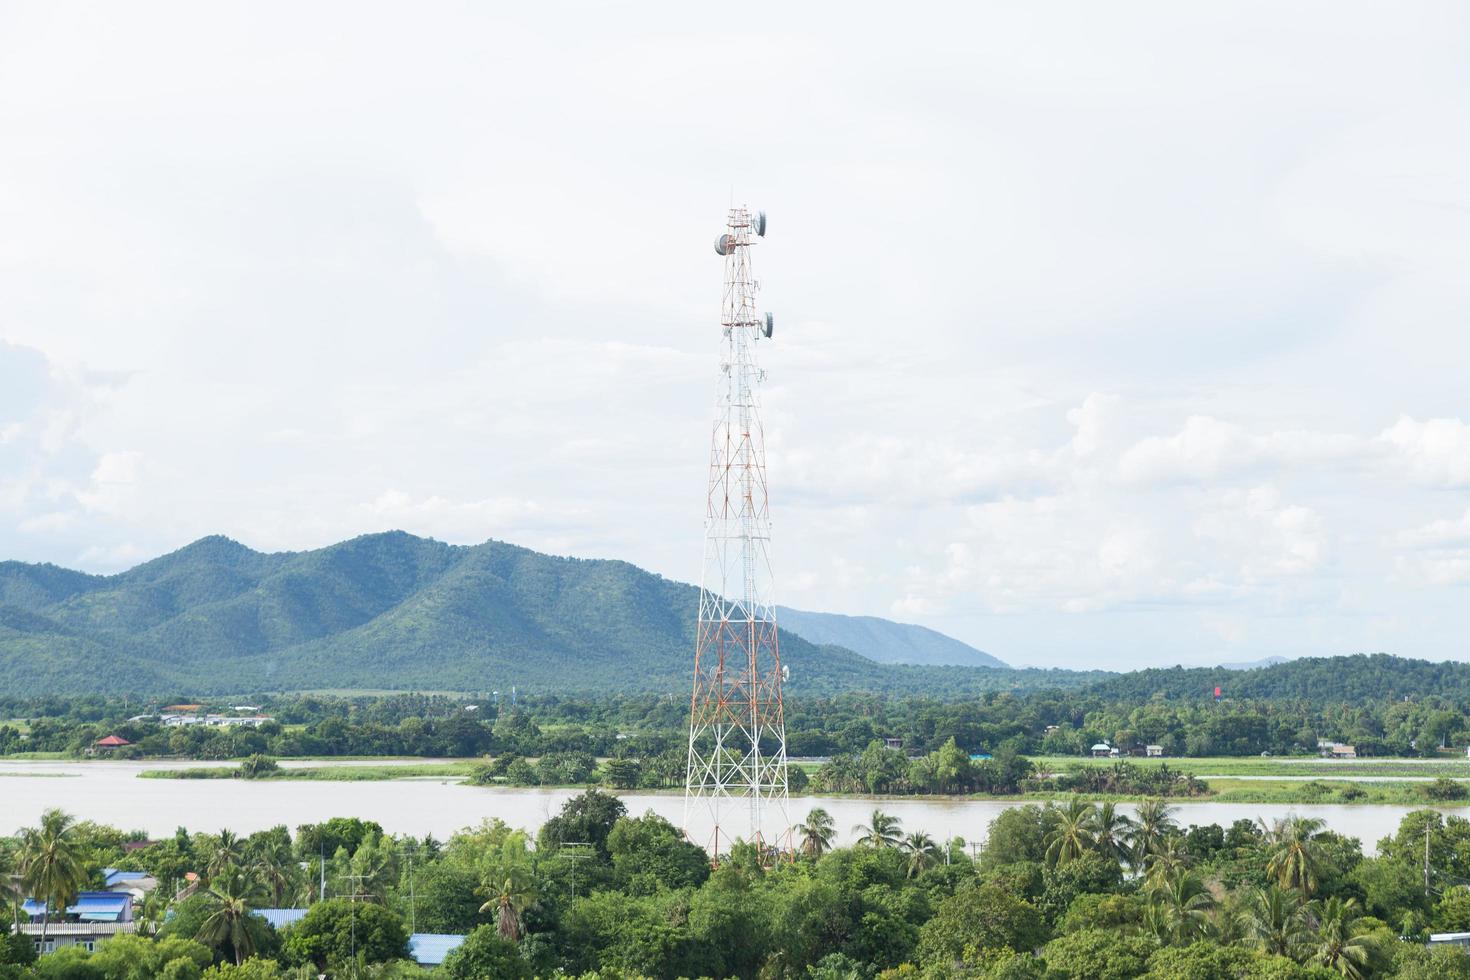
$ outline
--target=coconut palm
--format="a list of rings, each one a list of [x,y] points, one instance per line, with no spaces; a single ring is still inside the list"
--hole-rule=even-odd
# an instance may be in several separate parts
[[[1044,839],[1047,860],[1054,865],[1062,865],[1094,847],[1093,832],[1097,817],[1096,808],[1075,795],[1064,809],[1057,811],[1057,822],[1054,828]]]
[[[522,935],[522,916],[525,910],[536,898],[534,880],[529,867],[521,864],[514,864],[505,868],[503,875],[493,888],[494,895],[480,907],[480,912],[496,912],[497,931],[501,937],[511,942],[518,942]]]
[[[855,826],[852,831],[858,835],[856,842],[859,846],[868,846],[879,848],[897,847],[901,841],[901,821],[896,817],[885,814],[880,810],[874,809],[868,824]]]
[[[835,823],[832,817],[825,809],[818,807],[810,810],[805,821],[794,828],[800,841],[800,849],[803,854],[810,857],[818,857],[831,848],[835,833]]]
[[[1101,804],[1097,809],[1093,833],[1094,844],[1099,853],[1121,862],[1128,856],[1127,840],[1132,831],[1133,821],[1127,816],[1116,809],[1116,804],[1110,801]]]
[[[944,853],[938,844],[929,834],[922,832],[915,832],[907,835],[903,840],[901,846],[908,856],[907,875],[910,879],[916,877],[926,869],[939,863],[942,859]]]
[[[43,904],[41,939],[42,947],[46,943],[50,907],[65,909],[86,881],[87,874],[83,864],[82,843],[78,840],[75,817],[53,807],[43,813],[39,826],[21,830],[18,864],[22,886],[29,895]]]
[[[208,946],[217,948],[228,942],[234,953],[236,966],[257,951],[250,927],[254,904],[262,897],[258,883],[248,874],[232,866],[227,866],[211,880],[208,890],[204,894],[212,912],[201,924],[196,940]]]
[[[223,873],[230,867],[240,868],[247,864],[247,843],[228,829],[222,829],[217,836],[207,837],[208,858],[205,867],[205,875],[210,878]]]
[[[1305,818],[1293,814],[1267,825],[1261,820],[1267,852],[1266,872],[1282,887],[1297,890],[1305,900],[1315,889],[1322,864],[1322,852],[1319,838],[1325,826],[1324,821],[1316,818]]]
[[[1310,929],[1300,896],[1297,892],[1271,885],[1252,890],[1243,913],[1247,943],[1268,953],[1297,958],[1310,938]]]
[[[1367,976],[1378,949],[1377,941],[1360,926],[1361,917],[1355,900],[1332,897],[1314,906],[1313,911],[1317,927],[1312,953],[1313,961],[1354,980]]]
[[[1131,861],[1136,871],[1144,866],[1162,839],[1178,828],[1173,818],[1173,809],[1161,799],[1153,798],[1142,801],[1137,807],[1129,840]]]
[[[1181,869],[1158,879],[1150,892],[1152,905],[1157,909],[1164,931],[1158,937],[1166,943],[1185,945],[1205,935],[1209,922],[1209,910],[1215,906],[1214,898],[1197,875]]]
[[[292,845],[290,834],[285,827],[280,827],[252,837],[247,848],[248,869],[269,893],[271,901],[278,907],[283,906],[297,888],[300,871]]]
[[[1164,837],[1155,844],[1152,851],[1145,860],[1147,879],[1144,886],[1151,890],[1159,883],[1184,872],[1194,864],[1194,857],[1187,852],[1184,838],[1176,833]]]

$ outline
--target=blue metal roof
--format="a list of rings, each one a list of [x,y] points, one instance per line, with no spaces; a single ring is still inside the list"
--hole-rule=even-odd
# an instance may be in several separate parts
[[[433,966],[442,965],[447,955],[465,941],[466,936],[458,934],[432,934],[414,933],[409,938],[410,957],[417,963],[424,966]]]
[[[33,899],[27,899],[22,906],[22,910],[24,914],[34,917],[39,917],[44,914],[45,908],[43,904]]]
[[[82,921],[96,921],[107,922],[122,921],[123,914],[130,909],[131,897],[125,893],[103,892],[81,892],[76,903],[66,909],[68,914],[77,915]]]
[[[266,919],[272,927],[279,929],[301,920],[306,915],[308,910],[304,908],[266,908],[254,910],[254,914]]]
[[[147,871],[133,871],[108,868],[104,868],[105,882],[108,887],[121,882],[135,881],[152,877]]]

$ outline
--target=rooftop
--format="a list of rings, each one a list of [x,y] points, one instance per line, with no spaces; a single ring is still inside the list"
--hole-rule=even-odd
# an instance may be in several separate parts
[[[437,966],[442,964],[447,955],[463,943],[467,936],[458,934],[438,934],[416,933],[409,937],[410,958],[422,966]]]

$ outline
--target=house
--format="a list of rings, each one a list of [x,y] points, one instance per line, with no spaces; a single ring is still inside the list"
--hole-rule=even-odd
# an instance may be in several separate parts
[[[1145,748],[1146,757],[1153,758],[1162,758],[1164,755],[1164,750],[1162,745],[1154,744],[1148,744]]]
[[[105,751],[110,751],[133,744],[127,740],[114,734],[112,734],[97,740],[94,744],[95,748]]]
[[[109,868],[104,868],[104,889],[110,892],[127,894],[139,900],[143,898],[158,885],[157,880],[147,871],[134,871]]]
[[[51,916],[44,924],[45,939],[44,946],[41,939],[45,909],[41,903],[29,898],[22,906],[21,911],[28,919],[19,923],[20,934],[32,936],[37,953],[49,953],[63,946],[80,945],[90,951],[95,949],[97,944],[117,934],[134,932],[137,926],[132,917],[132,898],[131,894],[106,891],[96,892],[80,892],[74,905],[68,906],[65,912]]]
[[[278,930],[295,923],[304,918],[308,910],[304,908],[262,908],[253,910],[254,914],[266,920],[274,928]]]
[[[1466,750],[1466,754],[1467,758],[1470,758],[1470,746],[1467,746]]]
[[[1091,746],[1090,753],[1095,758],[1105,758],[1115,753],[1115,750],[1105,742],[1100,742]]]
[[[448,934],[413,933],[409,938],[409,955],[418,965],[426,967],[436,967],[442,965],[447,955],[462,944],[466,940],[466,935]]]
[[[1455,932],[1451,933],[1438,933],[1430,935],[1427,945],[1431,946],[1442,945],[1459,946],[1463,947],[1470,946],[1470,932]]]
[[[973,753],[969,755],[969,761],[974,762],[980,762],[989,761],[993,759],[992,753]]]
[[[884,742],[885,748],[893,750],[901,750],[903,747],[903,740],[900,738],[893,738],[884,738]]]
[[[1318,744],[1320,752],[1323,758],[1344,759],[1356,759],[1356,747],[1333,741],[1319,740]]]

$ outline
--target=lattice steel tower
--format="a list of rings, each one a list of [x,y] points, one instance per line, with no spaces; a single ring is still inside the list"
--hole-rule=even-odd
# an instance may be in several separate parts
[[[757,391],[764,375],[756,363],[756,344],[773,336],[773,317],[758,312],[750,256],[753,237],[765,236],[766,214],[738,208],[729,211],[726,232],[716,240],[716,251],[725,258],[721,358],[708,481],[704,561],[696,638],[684,818],[685,831],[717,857],[737,838],[788,851],[791,833],[782,688],[784,676],[780,659],[769,556],[770,534],[765,454]]]

